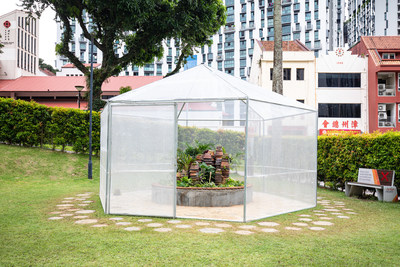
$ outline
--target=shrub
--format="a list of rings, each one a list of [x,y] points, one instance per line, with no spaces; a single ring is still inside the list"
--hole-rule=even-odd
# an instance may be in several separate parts
[[[335,188],[339,187],[344,188],[345,181],[357,181],[358,173],[358,168],[385,169],[396,171],[395,185],[400,189],[400,132],[388,132],[383,134],[377,132],[372,134],[352,135],[324,136],[318,137],[318,180],[330,184]]]

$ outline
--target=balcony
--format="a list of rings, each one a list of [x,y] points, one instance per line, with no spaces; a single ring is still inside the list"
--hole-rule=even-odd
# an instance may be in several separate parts
[[[233,25],[231,26],[225,26],[224,31],[224,33],[228,33],[235,32],[235,26]]]
[[[282,6],[284,6],[292,4],[292,0],[282,0]]]
[[[223,61],[223,56],[219,55],[216,57],[217,62],[218,61]]]
[[[309,31],[313,30],[313,25],[311,24],[307,24],[305,29],[307,30],[305,31]]]
[[[396,94],[396,86],[395,73],[378,73],[378,84],[377,88],[378,96],[395,96]]]
[[[167,56],[166,59],[167,63],[172,63],[172,56]]]
[[[299,23],[298,23],[294,26],[293,27],[292,32],[295,33],[296,32],[300,32],[301,31],[301,27]]]
[[[208,61],[212,61],[213,59],[213,53],[208,53],[207,56]]]

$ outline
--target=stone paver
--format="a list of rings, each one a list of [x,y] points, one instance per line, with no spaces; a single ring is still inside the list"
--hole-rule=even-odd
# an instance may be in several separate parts
[[[66,213],[62,213],[64,214],[60,214],[59,216],[66,217],[74,216],[74,214]]]
[[[73,204],[59,204],[55,206],[59,207],[72,207],[75,205]]]
[[[354,212],[353,212],[350,211],[345,213],[349,214],[356,214],[358,213]]]
[[[301,214],[297,216],[304,217],[311,217],[311,215],[304,214]]]
[[[217,227],[224,228],[228,228],[232,227],[232,225],[224,223],[216,223],[215,226]]]
[[[96,211],[94,210],[78,210],[80,211],[76,211],[75,213],[80,214],[88,214],[93,213]]]
[[[114,224],[117,224],[115,225],[124,226],[130,225],[133,223],[129,222],[118,222]]]
[[[114,221],[119,221],[124,219],[121,217],[112,217],[114,218],[109,218],[109,220]]]
[[[74,212],[82,209],[75,208],[73,209],[67,209],[66,211],[70,212]]]
[[[245,230],[241,230],[233,232],[240,235],[250,235],[254,233],[254,232],[249,231]]]
[[[332,220],[332,218],[330,217],[321,217],[318,219],[325,220]]]
[[[320,216],[326,216],[326,214],[320,213],[316,213],[313,215]]]
[[[336,217],[339,217],[337,218],[346,219],[350,219],[350,217],[348,216],[340,215]]]
[[[109,226],[106,224],[96,224],[91,226],[91,227],[100,228]]]
[[[161,232],[169,232],[173,230],[170,228],[155,228],[154,231]]]
[[[63,198],[66,200],[74,200],[74,197],[65,197],[67,198]]]
[[[292,230],[297,231],[302,230],[302,228],[294,227],[285,227],[286,230]]]
[[[57,220],[64,219],[64,217],[54,216],[56,217],[49,217],[48,220]]]
[[[144,223],[154,221],[151,219],[139,219],[138,222],[143,222]]]
[[[124,230],[129,231],[138,231],[142,229],[139,227],[126,227],[128,228],[124,228]]]
[[[317,225],[330,226],[335,224],[327,221],[315,221],[311,223],[315,224],[313,225]]]
[[[161,223],[151,223],[146,225],[149,227],[160,227],[164,225]]]
[[[98,220],[96,219],[85,219],[81,220],[75,221],[75,224],[93,224],[98,222]]]
[[[239,227],[239,228],[244,229],[256,229],[256,226],[252,225],[242,225],[240,226]]]
[[[338,212],[333,212],[330,214],[335,215],[344,215],[342,213]]]
[[[320,210],[313,210],[314,213],[323,213],[326,211]]]
[[[261,226],[265,226],[272,227],[280,225],[278,224],[280,223],[272,222],[260,222],[257,224]]]
[[[293,225],[306,227],[309,226],[307,223],[296,222],[291,224],[293,224]]]
[[[200,232],[210,234],[215,234],[224,232],[224,230],[219,228],[203,228],[199,230]]]
[[[340,210],[333,208],[327,208],[329,209],[325,209],[325,211],[336,212],[340,211]]]
[[[345,208],[343,208],[343,210],[348,211],[353,211],[353,209]]]
[[[167,221],[167,223],[174,224],[178,224],[182,222],[183,221],[177,220],[171,220]]]
[[[179,224],[174,227],[179,228],[185,229],[193,227],[191,225]]]
[[[321,227],[309,227],[310,230],[317,231],[322,231],[326,229],[322,227]]]
[[[196,222],[195,224],[199,226],[207,226],[211,224],[207,222],[206,222]]]
[[[82,202],[84,203],[93,203],[95,201],[89,200],[85,201]]]
[[[52,212],[48,213],[50,214],[60,214],[64,212],[61,211],[54,211]]]
[[[62,203],[72,203],[74,201],[69,200],[66,200],[62,201]]]
[[[309,222],[313,220],[309,218],[300,218],[298,220],[302,221],[306,221]]]
[[[84,207],[90,205],[88,204],[78,204],[76,205]]]
[[[277,229],[271,228],[262,228],[261,231],[269,233],[272,233],[279,232]]]

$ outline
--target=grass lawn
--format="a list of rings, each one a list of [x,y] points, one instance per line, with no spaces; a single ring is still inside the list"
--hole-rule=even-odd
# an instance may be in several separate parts
[[[143,227],[140,231],[130,232],[110,222],[110,215],[104,215],[98,198],[99,178],[99,159],[94,157],[94,180],[87,180],[87,155],[70,154],[39,149],[0,145],[0,266],[80,266],[155,265],[187,266],[198,265],[267,266],[271,265],[300,266],[308,265],[323,266],[400,266],[400,205],[396,203],[383,203],[344,197],[344,193],[318,189],[318,195],[326,200],[342,202],[356,214],[349,215],[350,219],[341,219],[331,215],[333,226],[322,226],[327,229],[323,231],[314,231],[304,228],[300,231],[291,231],[284,229],[300,219],[299,214],[311,215],[316,220],[314,210],[325,209],[320,204],[314,209],[269,218],[261,221],[271,221],[279,223],[278,233],[267,233],[257,230],[251,235],[245,236],[234,233],[243,225],[253,225],[260,229],[258,221],[245,224],[229,222],[233,229],[217,234],[206,234],[199,231],[202,227],[196,225],[197,220],[181,220],[192,227],[187,229],[178,229],[167,223],[167,218],[151,218],[156,222],[174,229],[170,232],[164,233],[156,232],[153,228]],[[85,192],[95,192],[90,199],[95,201],[85,208],[96,210],[90,216],[110,225],[103,228],[94,228],[87,225],[76,225],[71,217],[55,221],[48,220],[52,211],[67,197],[72,197]],[[139,217],[123,216],[126,222],[137,224]]]

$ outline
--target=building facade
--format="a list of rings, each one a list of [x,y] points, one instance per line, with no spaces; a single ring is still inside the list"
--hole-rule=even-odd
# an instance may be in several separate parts
[[[350,51],[346,51],[342,48],[337,48],[336,51],[332,51],[316,59],[316,97],[318,105],[318,124],[319,134],[334,134],[344,131],[354,133],[368,132],[368,124],[367,71],[368,67],[367,62],[367,58],[352,55]]]
[[[367,57],[368,61],[368,109],[369,107],[368,115],[369,133],[378,130],[383,132],[391,130],[400,131],[400,45],[400,36],[362,36],[359,43],[351,48],[352,53],[362,57]]]
[[[301,42],[297,41],[284,41],[282,46],[283,50],[282,58],[283,74],[283,95],[296,100],[312,107],[316,108],[315,89],[315,59],[314,52],[307,48]],[[274,41],[257,41],[254,50],[254,54],[249,81],[262,87],[272,91],[273,54]]]
[[[360,41],[361,36],[393,36],[400,35],[400,2],[397,0],[348,0],[348,18],[346,22],[347,34],[347,41],[350,47]]]
[[[214,44],[197,49],[195,64],[192,60],[192,65],[204,64],[243,79],[248,79],[250,74],[255,40],[273,40],[274,33],[273,20],[273,0],[224,0],[227,8],[227,18],[226,25],[220,29],[218,33],[211,37]],[[327,0],[282,0],[282,21],[283,41],[299,40],[303,43],[318,56],[324,54],[330,49],[343,46],[344,0],[331,1]],[[164,75],[171,71],[175,68],[175,61],[180,53],[180,45],[178,40],[164,40],[164,57],[142,67],[131,66],[122,71],[121,75]],[[89,50],[88,45],[81,36],[81,30],[77,24],[72,21],[74,36],[70,48],[82,62],[89,63]],[[68,63],[67,58],[57,57],[56,68],[60,69],[64,65]],[[116,53],[122,56],[124,49],[124,44],[115,43]],[[95,50],[96,59],[94,63],[101,63],[101,51]],[[61,27],[58,27],[58,41],[61,37]]]
[[[29,17],[28,13],[18,10],[13,11],[0,16],[0,31],[1,37],[0,41],[4,46],[2,49],[3,53],[0,56],[0,79],[15,79],[22,76],[35,76],[39,71],[39,22],[36,17]]]

